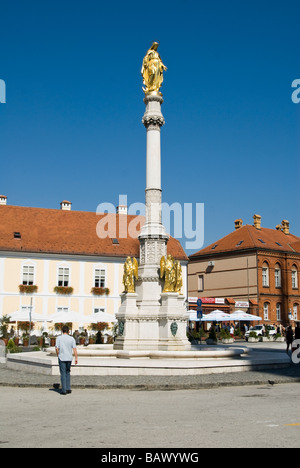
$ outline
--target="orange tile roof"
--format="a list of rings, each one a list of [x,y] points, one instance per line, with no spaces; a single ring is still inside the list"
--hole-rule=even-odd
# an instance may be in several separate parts
[[[210,255],[227,252],[235,252],[242,251],[246,249],[265,249],[286,252],[296,252],[300,253],[300,238],[291,234],[284,234],[281,230],[277,230],[265,228],[257,229],[253,226],[249,225],[245,225],[207,247],[196,253],[191,255],[189,259],[194,259],[199,256]]]
[[[96,229],[98,222],[105,216],[90,212],[68,211],[49,209],[21,207],[17,206],[0,206],[0,251],[60,254],[85,255],[115,257],[139,256],[139,240],[130,238],[120,238],[116,232],[119,244],[113,244],[112,238],[101,239],[97,236]],[[168,250],[177,260],[188,260],[186,255],[179,241],[171,237],[168,243]],[[110,214],[110,219],[117,217],[115,225],[119,226],[118,217],[123,215]],[[138,217],[127,215],[127,223]],[[21,238],[14,238],[14,232],[21,233]],[[144,217],[139,219],[144,224]]]

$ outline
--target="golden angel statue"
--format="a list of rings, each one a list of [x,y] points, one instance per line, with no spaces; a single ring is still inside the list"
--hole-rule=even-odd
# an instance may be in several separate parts
[[[183,280],[182,271],[182,267],[180,261],[176,261],[175,264],[176,277],[176,281],[175,292],[179,293],[180,295],[182,294]]]
[[[176,275],[175,262],[173,256],[169,254],[167,257],[167,260],[164,256],[161,258],[160,267],[160,275],[161,279],[165,277],[165,284],[164,288],[163,293],[174,292],[175,292],[176,284]]]
[[[146,95],[152,93],[161,95],[160,91],[163,81],[163,71],[167,71],[167,67],[163,63],[161,58],[157,50],[159,44],[156,42],[154,42],[151,47],[148,51],[143,61],[142,71],[141,72],[143,77],[145,88],[142,88]]]
[[[135,257],[132,261],[130,257],[127,257],[124,267],[123,282],[125,290],[123,291],[126,293],[135,293],[135,282],[138,278],[138,263]]]

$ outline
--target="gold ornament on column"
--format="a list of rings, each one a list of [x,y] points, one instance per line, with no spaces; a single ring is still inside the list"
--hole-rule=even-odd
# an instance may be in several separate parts
[[[160,278],[165,279],[165,283],[163,293],[176,292],[180,295],[183,287],[182,268],[180,261],[175,261],[172,255],[168,254],[167,259],[163,256],[161,259],[160,266]]]
[[[132,261],[130,257],[128,257],[124,265],[124,272],[123,276],[124,292],[127,293],[135,293],[135,282],[138,278],[138,263],[135,257]]]
[[[154,42],[144,58],[141,72],[143,77],[145,87],[143,90],[145,94],[161,95],[160,91],[163,81],[163,71],[167,71],[167,67],[163,63],[161,58],[157,50],[159,44],[156,42]]]
[[[179,293],[181,296],[182,292],[183,282],[182,267],[180,261],[176,261],[175,264],[176,277],[176,281],[175,292]]]

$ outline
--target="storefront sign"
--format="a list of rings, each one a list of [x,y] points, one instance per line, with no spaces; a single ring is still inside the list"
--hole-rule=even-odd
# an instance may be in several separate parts
[[[249,302],[247,301],[236,301],[235,306],[237,308],[249,308]]]
[[[197,302],[200,298],[203,304],[225,304],[225,299],[223,298],[203,298],[193,297],[189,297],[188,299],[189,303],[193,303],[197,304]]]

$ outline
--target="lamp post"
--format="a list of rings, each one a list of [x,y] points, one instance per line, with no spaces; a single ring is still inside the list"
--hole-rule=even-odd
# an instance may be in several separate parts
[[[30,300],[29,317],[29,347],[31,344],[31,328],[32,312],[33,301],[33,297],[32,295]]]

